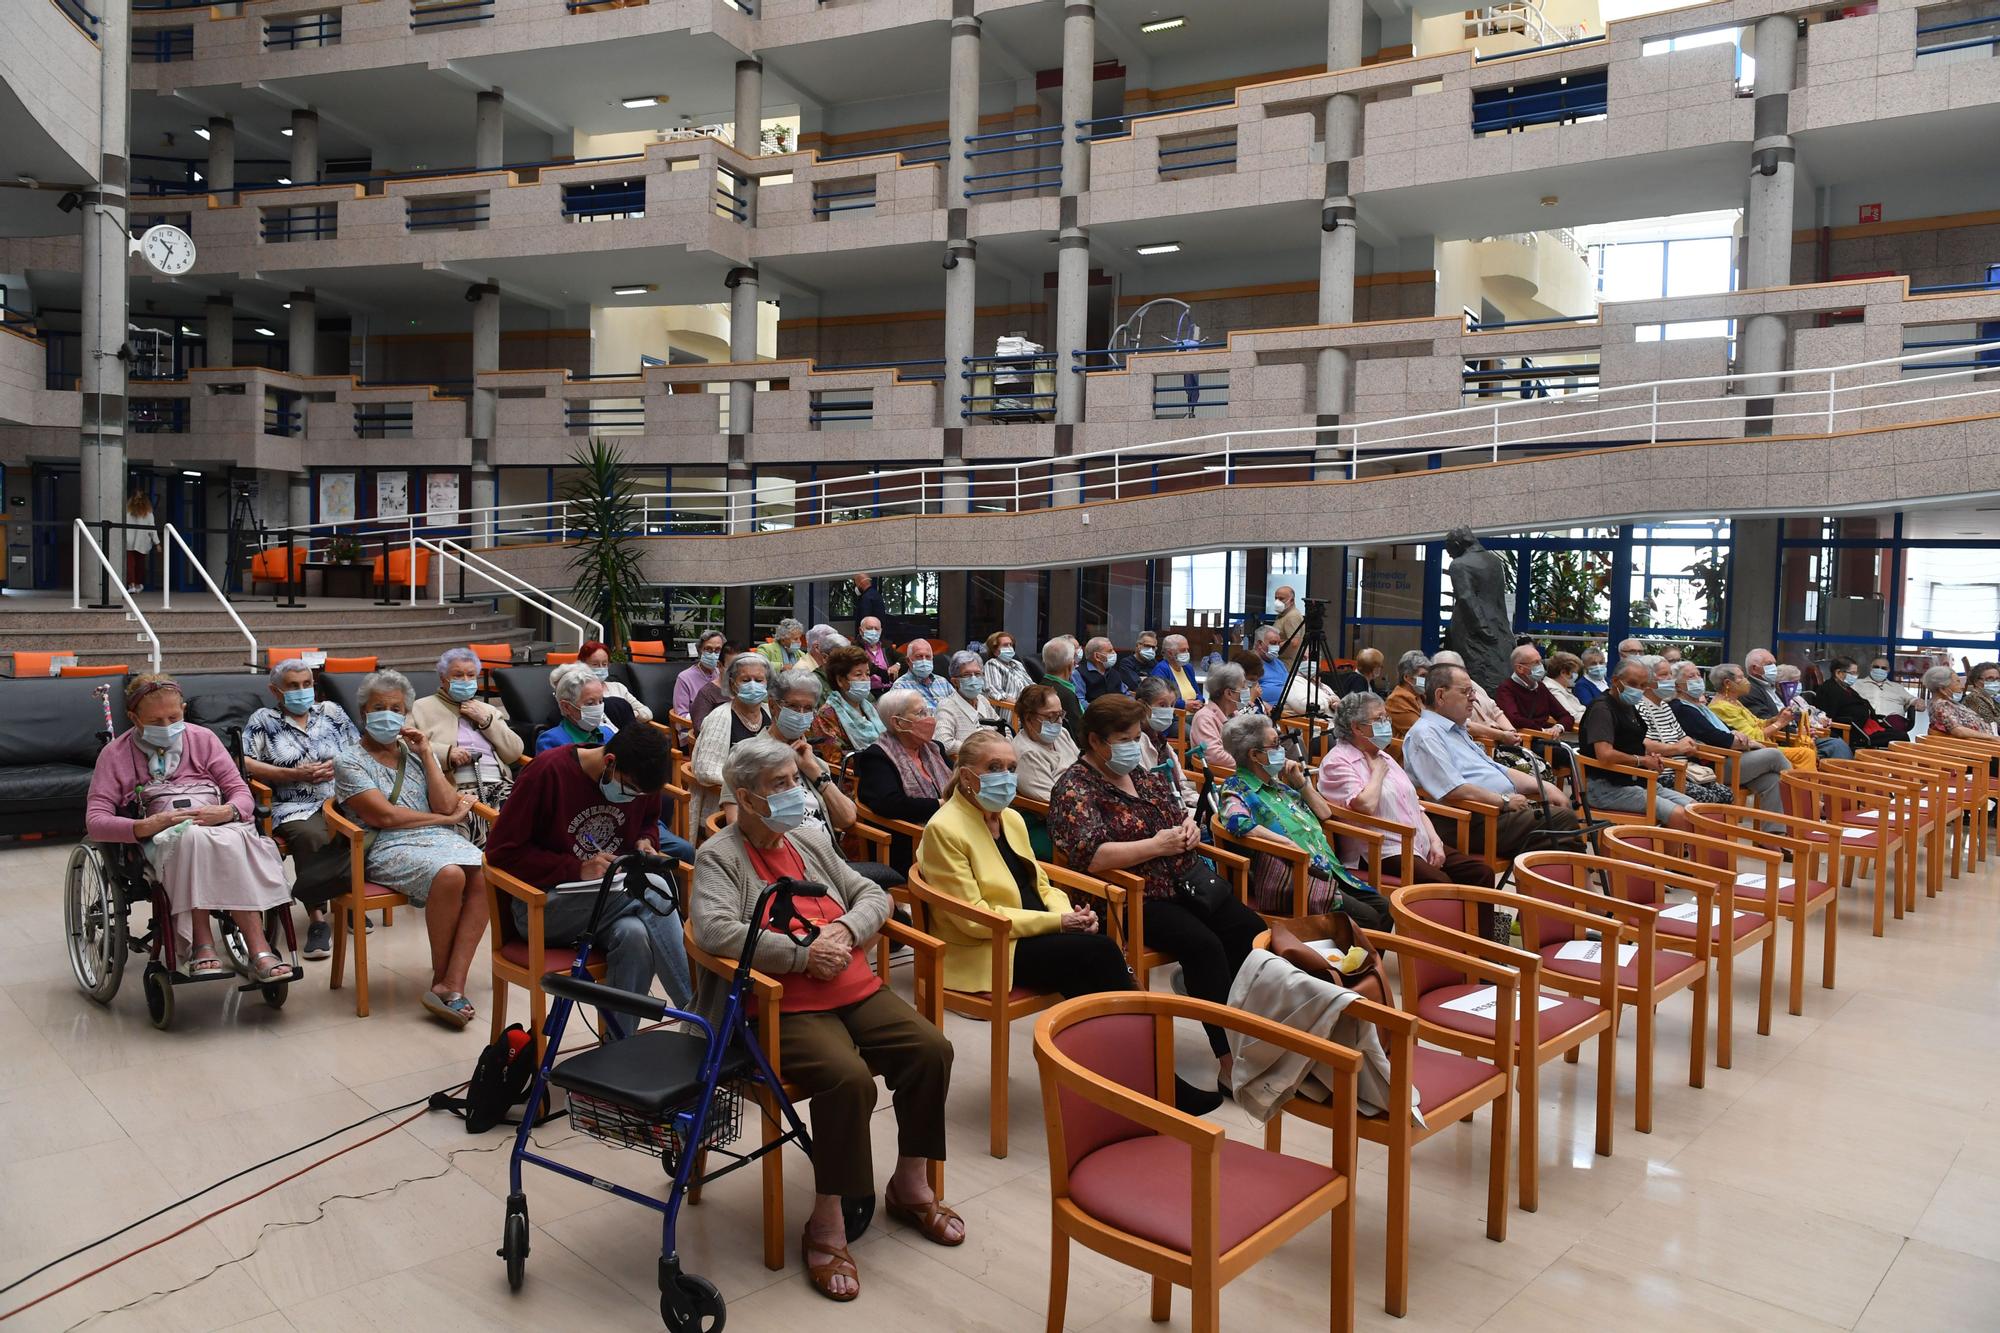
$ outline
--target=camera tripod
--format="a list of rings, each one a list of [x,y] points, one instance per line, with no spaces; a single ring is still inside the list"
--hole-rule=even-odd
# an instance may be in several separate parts
[[[1294,650],[1284,683],[1276,700],[1266,701],[1273,726],[1279,726],[1294,682],[1303,675],[1307,683],[1306,702],[1303,708],[1295,711],[1308,718],[1309,736],[1316,731],[1322,719],[1330,727],[1332,717],[1318,703],[1322,661],[1331,661],[1334,652],[1323,628],[1327,605],[1324,600],[1307,598],[1298,643]],[[1279,731],[1281,743],[1285,738],[1281,726]],[[1300,754],[1300,760],[1310,759],[1308,754]]]

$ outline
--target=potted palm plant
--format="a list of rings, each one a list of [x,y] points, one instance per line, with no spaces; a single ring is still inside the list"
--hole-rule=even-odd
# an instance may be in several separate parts
[[[572,552],[572,597],[576,606],[603,624],[608,643],[623,644],[628,640],[631,622],[653,604],[639,565],[639,552],[634,540],[643,519],[640,505],[624,475],[625,460],[620,446],[597,438],[573,452],[570,459],[578,474],[564,487]]]

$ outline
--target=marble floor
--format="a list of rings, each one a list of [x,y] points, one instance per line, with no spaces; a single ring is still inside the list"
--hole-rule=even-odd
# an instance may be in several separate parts
[[[1655,1128],[1631,1130],[1631,1024],[1621,1042],[1615,1156],[1591,1153],[1591,1062],[1547,1067],[1540,1211],[1511,1213],[1503,1245],[1484,1239],[1485,1124],[1442,1135],[1417,1153],[1410,1315],[1398,1322],[1381,1312],[1383,1157],[1363,1144],[1357,1318],[1362,1327],[1416,1330],[1959,1329],[1994,1328],[2000,1290],[2000,874],[1990,863],[1873,940],[1861,891],[1842,904],[1837,991],[1817,985],[1818,928],[1802,1017],[1783,1012],[1784,958],[1772,1034],[1755,1035],[1755,967],[1739,974],[1735,1068],[1710,1070],[1704,1091],[1685,1087],[1686,999],[1663,1010]],[[183,992],[174,1031],[149,1027],[135,965],[109,1009],[77,992],[64,953],[59,889],[69,846],[50,843],[0,851],[0,1283],[263,1158],[465,1078],[482,1034],[448,1032],[418,1009],[426,958],[422,926],[407,916],[373,936],[374,1016],[356,1020],[350,991],[329,992],[318,964],[280,1012],[220,985]],[[470,1137],[448,1116],[425,1114],[293,1180],[298,1168],[403,1120],[405,1111],[243,1179],[0,1296],[0,1315],[130,1249],[159,1245],[8,1320],[22,1330],[657,1329],[654,1216],[544,1172],[529,1177],[534,1236],[525,1289],[510,1295],[496,1251],[506,1187],[505,1137]],[[718,1284],[735,1330],[1033,1330],[1045,1322],[1049,1182],[1028,1023],[1019,1024],[1010,1071],[1014,1150],[1002,1161],[984,1152],[990,1082],[984,1025],[948,1019],[957,1047],[947,1194],[970,1227],[965,1247],[943,1250],[881,1217],[854,1250],[865,1290],[856,1304],[833,1306],[810,1291],[795,1260],[775,1274],[759,1262],[754,1173],[719,1181],[683,1220],[685,1266]],[[1224,1291],[1225,1328],[1324,1328],[1328,1229],[1320,1223]],[[1121,1333],[1151,1328],[1144,1280],[1079,1250],[1070,1287],[1067,1327]],[[656,1190],[661,1174],[647,1157],[604,1149],[556,1120],[537,1133],[554,1154]],[[808,1204],[806,1164],[794,1154],[787,1167],[789,1229]],[[1294,1122],[1287,1147],[1317,1153],[1325,1141]],[[874,1133],[878,1161],[894,1151],[886,1103]],[[1251,1125],[1228,1105],[1216,1118],[1246,1138]],[[210,1219],[213,1209],[274,1184],[256,1200]],[[487,980],[476,973],[473,1000],[487,1008]],[[1168,1327],[1189,1326],[1184,1294]]]

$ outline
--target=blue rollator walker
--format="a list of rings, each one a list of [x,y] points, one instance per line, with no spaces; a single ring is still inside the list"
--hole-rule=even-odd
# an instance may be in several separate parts
[[[674,861],[635,851],[613,862],[598,885],[589,927],[575,943],[575,962],[568,973],[548,972],[541,981],[552,1002],[546,1023],[546,1041],[512,1150],[502,1249],[511,1290],[522,1286],[530,1232],[522,1169],[529,1162],[664,1214],[658,1275],[663,1323],[674,1333],[720,1333],[726,1321],[725,1302],[712,1282],[681,1270],[675,1239],[678,1214],[690,1185],[702,1186],[794,1141],[810,1152],[810,1135],[777,1080],[749,1022],[745,1003],[756,939],[767,923],[804,947],[816,939],[819,929],[795,909],[793,893],[813,888],[786,878],[764,889],[757,902],[718,1023],[652,998],[592,980],[585,964],[612,885],[661,911],[678,909]],[[536,1153],[529,1139],[552,1085],[566,1092],[571,1128],[617,1147],[658,1154],[673,1183],[664,1201]],[[653,1028],[556,1061],[566,1022],[578,1002],[648,1022],[679,1021],[676,1029]],[[787,1130],[771,1142],[744,1154],[729,1149],[740,1135],[744,1092],[764,1089],[755,1099],[782,1114]],[[709,1153],[728,1159],[719,1169],[694,1175]]]

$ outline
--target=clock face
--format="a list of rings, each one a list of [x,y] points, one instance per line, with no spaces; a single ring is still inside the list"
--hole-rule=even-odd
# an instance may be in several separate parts
[[[161,224],[148,229],[141,239],[141,252],[146,261],[159,272],[172,276],[186,273],[193,267],[196,255],[194,243],[187,233],[176,226]]]

